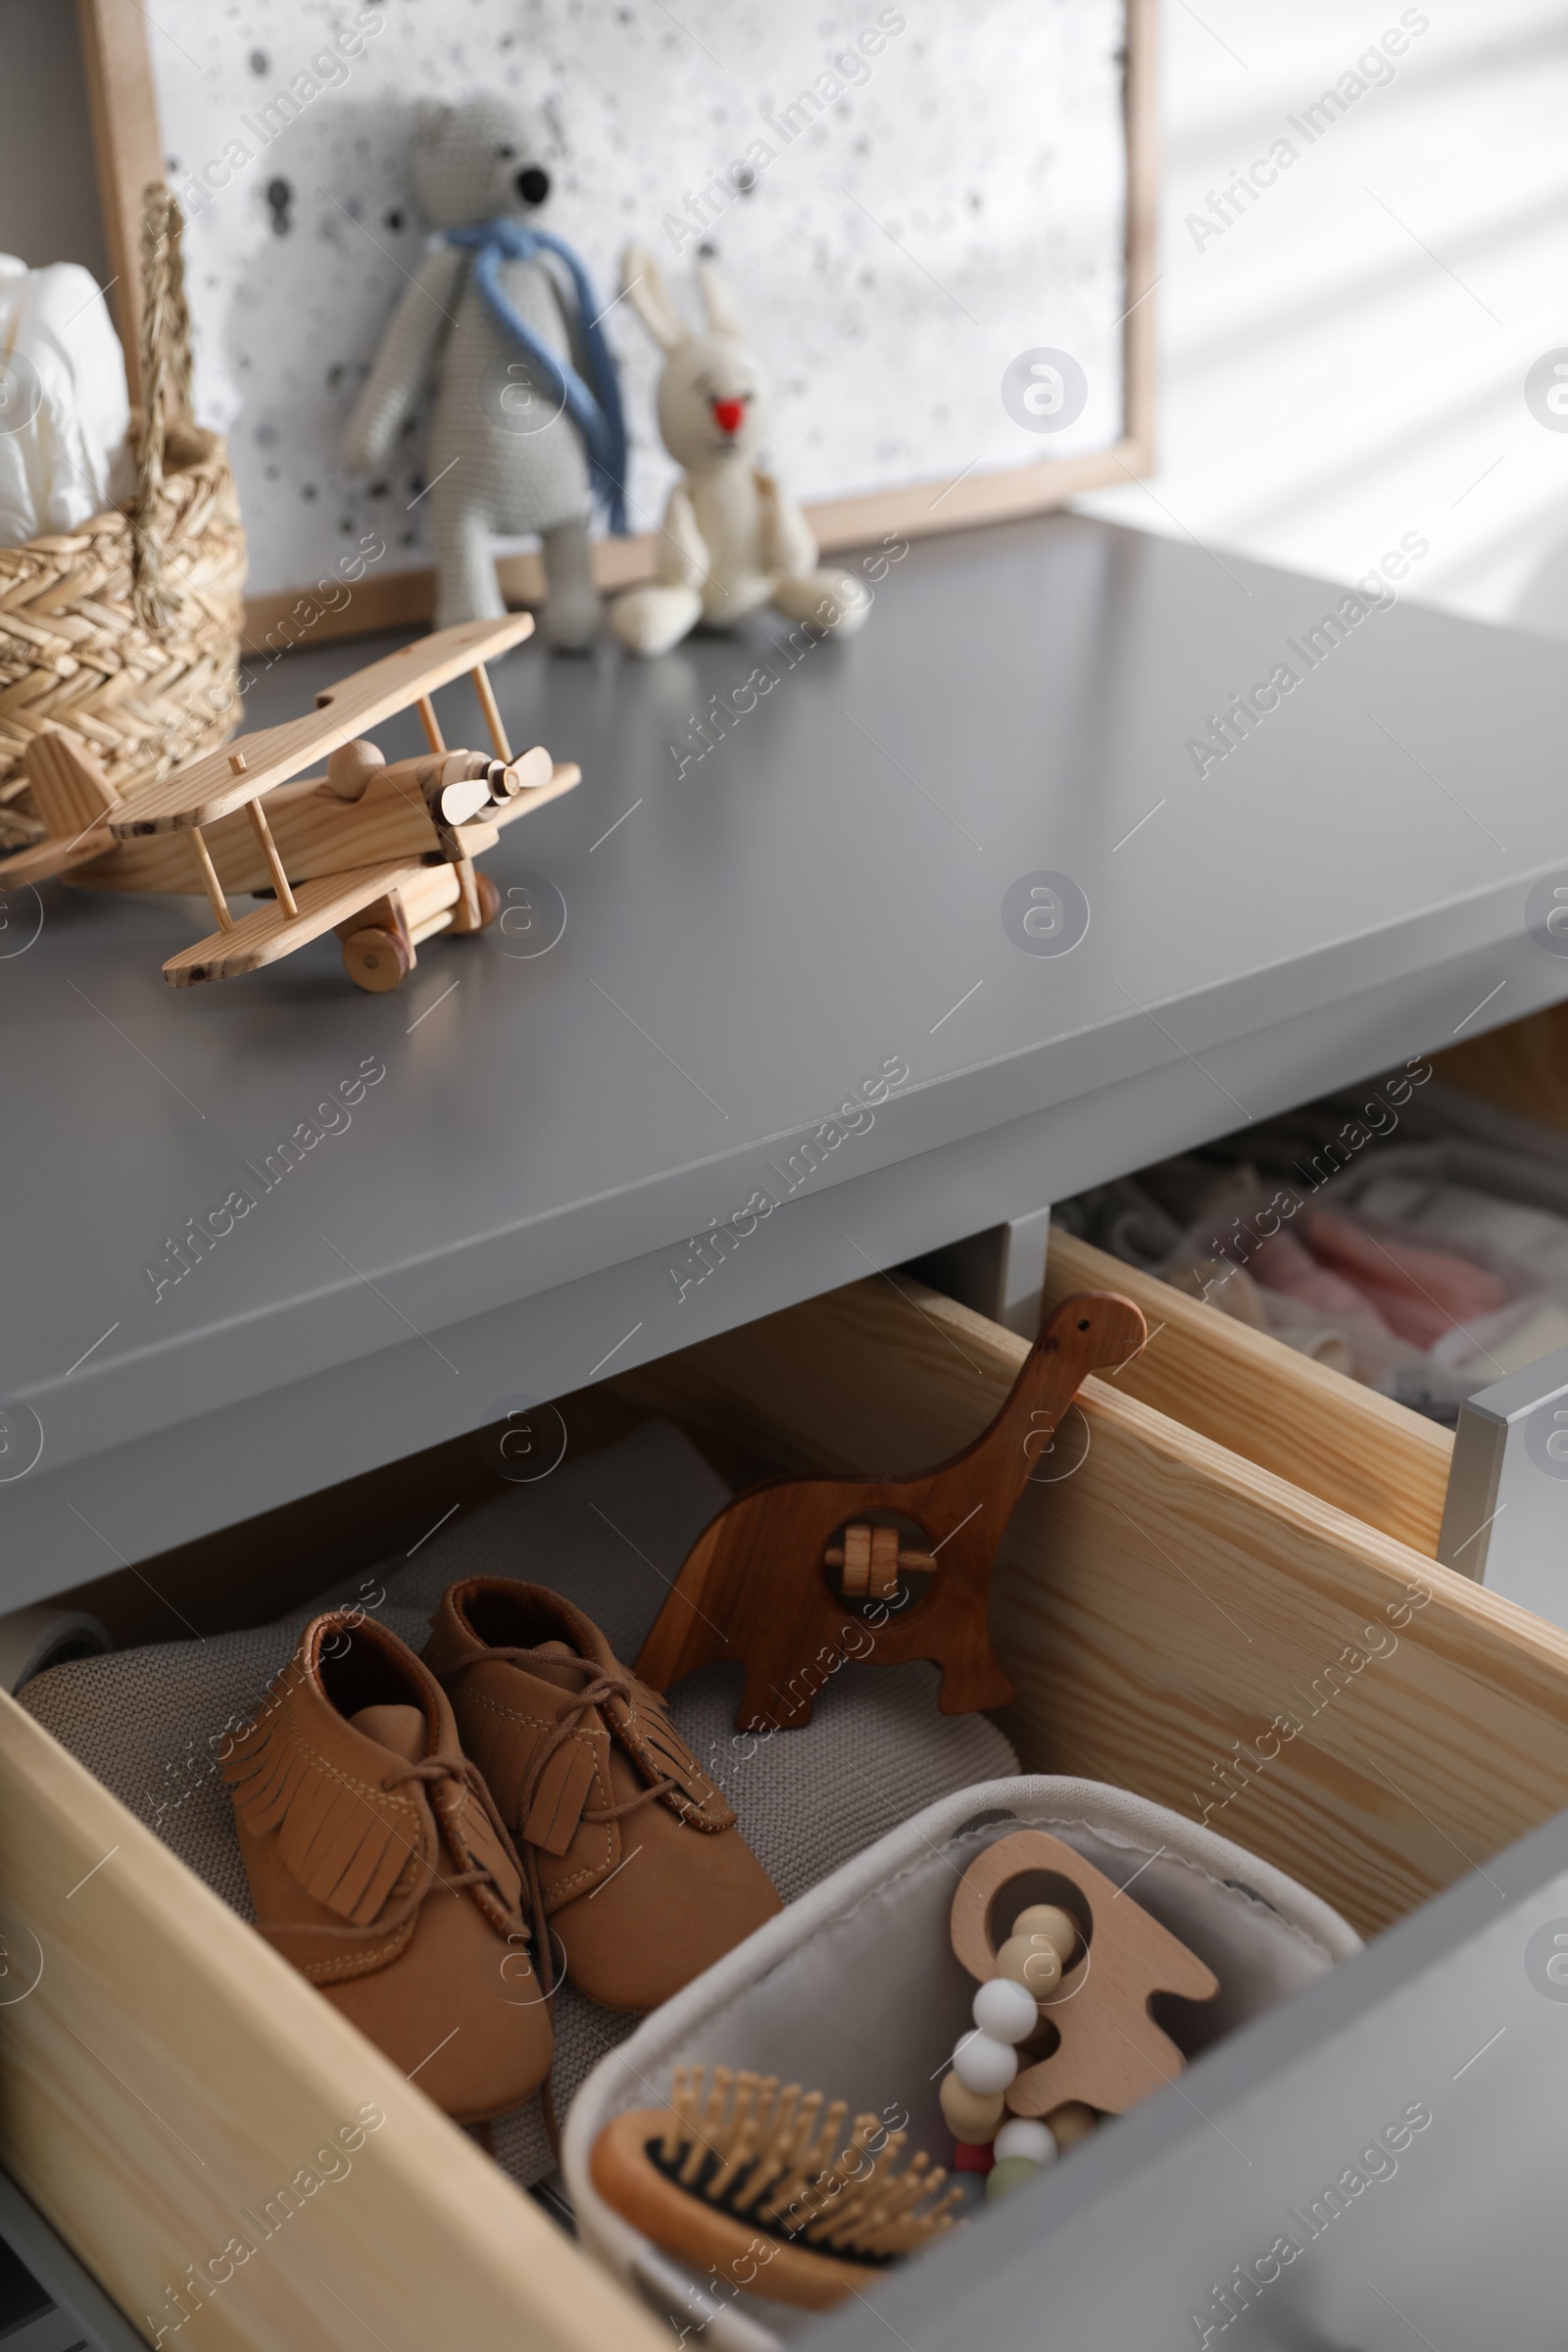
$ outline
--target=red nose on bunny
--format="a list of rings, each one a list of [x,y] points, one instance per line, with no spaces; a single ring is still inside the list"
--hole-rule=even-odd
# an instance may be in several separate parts
[[[739,428],[744,418],[746,403],[741,398],[713,399],[711,406],[715,419],[721,430],[727,434],[734,434]]]

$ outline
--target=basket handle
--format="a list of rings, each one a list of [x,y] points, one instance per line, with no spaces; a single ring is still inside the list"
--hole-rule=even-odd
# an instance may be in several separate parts
[[[159,634],[171,625],[183,600],[177,588],[164,576],[164,546],[157,519],[164,485],[166,433],[169,418],[188,424],[192,417],[192,359],[182,256],[183,218],[177,200],[166,183],[154,181],[144,188],[141,250],[142,283],[142,370],[144,413],[135,502],[131,514],[133,607],[141,625]]]

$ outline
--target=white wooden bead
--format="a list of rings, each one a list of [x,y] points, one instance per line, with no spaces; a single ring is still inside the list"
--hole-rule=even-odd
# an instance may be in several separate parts
[[[1026,2039],[1040,2023],[1036,1996],[1024,1985],[1002,1976],[980,1984],[973,1999],[973,2021],[985,2034],[1010,2046]]]
[[[1043,2167],[1055,2161],[1059,2152],[1055,2137],[1047,2125],[1036,2119],[1017,2117],[1010,2119],[996,2132],[994,2145],[998,2162],[1009,2156],[1026,2158]]]
[[[965,2088],[982,2095],[1004,2091],[1017,2075],[1018,2062],[1013,2048],[982,2032],[976,2032],[960,2040],[954,2052],[953,2069]]]

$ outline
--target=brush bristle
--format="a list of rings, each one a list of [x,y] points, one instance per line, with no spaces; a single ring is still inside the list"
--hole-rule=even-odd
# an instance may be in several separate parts
[[[956,2184],[942,2195],[947,2174],[920,2151],[899,2172],[907,2133],[888,2132],[876,2115],[861,2114],[843,2137],[847,2104],[751,2072],[677,2066],[662,2136],[649,2145],[649,2156],[678,2184],[724,2211],[756,2223],[775,2237],[852,2262],[883,2265],[922,2249],[952,2230],[962,2191]]]

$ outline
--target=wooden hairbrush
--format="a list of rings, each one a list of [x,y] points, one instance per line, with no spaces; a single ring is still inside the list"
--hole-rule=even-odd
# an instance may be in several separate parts
[[[844,2137],[847,2103],[751,2073],[715,2066],[705,2097],[709,2070],[701,2065],[675,2068],[670,2106],[625,2111],[606,2127],[594,2144],[590,2167],[594,2186],[622,2217],[663,2249],[731,2279],[765,2298],[810,2309],[827,2309],[904,2256],[922,2250],[956,2227],[952,2208],[963,2199],[960,2186],[941,2194],[947,2174],[920,2151],[901,2170],[896,2169],[907,2135],[871,2114],[859,2115]]]

